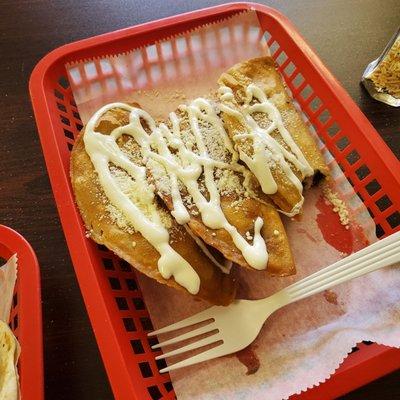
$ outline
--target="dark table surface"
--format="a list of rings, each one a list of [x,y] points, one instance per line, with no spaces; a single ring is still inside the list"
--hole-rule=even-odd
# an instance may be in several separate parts
[[[49,51],[65,43],[159,18],[224,2],[217,1],[149,0],[91,0],[36,1],[14,0],[0,0],[0,119],[2,126],[0,137],[0,222],[17,230],[28,239],[37,253],[41,267],[42,285],[46,385],[46,399],[112,399],[112,395],[82,300],[58,217],[41,150],[28,94],[28,79],[35,64]],[[372,100],[358,83],[366,65],[379,55],[400,22],[400,2],[396,0],[300,0],[264,1],[286,14],[348,91],[396,155],[400,157],[400,109],[396,109]],[[400,398],[400,372],[398,371],[345,396],[344,399],[389,399]]]

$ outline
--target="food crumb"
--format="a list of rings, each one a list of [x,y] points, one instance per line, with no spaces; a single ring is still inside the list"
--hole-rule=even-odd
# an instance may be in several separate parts
[[[349,227],[349,223],[350,221],[349,216],[349,212],[344,201],[339,198],[337,194],[338,193],[333,192],[327,185],[323,189],[323,193],[325,198],[333,207],[333,211],[339,215],[340,222],[348,231]]]
[[[238,351],[235,355],[239,361],[241,363],[246,367],[247,371],[246,370],[246,375],[250,375],[254,374],[258,371],[260,367],[260,363],[259,358],[258,358],[252,345],[250,345],[242,350]]]
[[[134,241],[132,241],[132,246],[135,247],[136,247],[136,242]]]
[[[329,290],[325,290],[323,293],[325,300],[330,303],[336,305],[338,305],[337,294],[333,291]]]
[[[279,231],[278,230],[274,230],[273,232],[274,236],[278,236],[279,235]]]

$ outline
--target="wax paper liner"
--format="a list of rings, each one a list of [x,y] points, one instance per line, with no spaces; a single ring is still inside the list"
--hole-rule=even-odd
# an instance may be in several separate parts
[[[286,307],[271,316],[256,340],[247,351],[246,357],[229,356],[172,372],[171,377],[178,399],[200,399],[205,400],[228,399],[282,399],[325,381],[336,369],[357,342],[368,340],[400,348],[400,270],[396,267],[389,267],[340,286],[327,293],[317,295]],[[157,118],[164,117],[182,103],[197,96],[206,95],[217,88],[216,81],[220,73],[235,63],[249,58],[266,55],[268,51],[255,12],[247,12],[194,30],[144,48],[133,48],[131,52],[93,60],[84,60],[67,66],[70,81],[81,118],[85,123],[92,113],[107,102],[124,100],[137,103]],[[376,240],[374,224],[366,208],[357,196],[335,161],[314,133],[332,173],[331,186],[346,203],[351,216],[349,229],[343,227],[323,196],[321,187],[307,191],[303,216],[299,219],[284,219],[297,267],[297,276],[283,278],[271,277],[260,271],[238,270],[240,284],[239,297],[252,299],[265,297],[315,271]],[[139,274],[139,282],[155,328],[170,324],[208,307],[205,303],[193,300],[191,296],[163,286]],[[239,361],[250,356],[253,364],[260,364],[257,372],[246,376],[246,367]]]
[[[9,399],[11,400],[20,398],[18,369],[17,365],[21,349],[17,340],[7,324],[9,320],[17,274],[17,255],[13,254],[4,265],[0,266],[0,352],[6,352],[8,347],[7,344],[9,340],[14,341],[15,348],[13,353],[8,353],[6,357],[5,356],[0,354],[0,358],[5,364],[0,365],[0,383],[4,384],[4,387],[0,385],[0,397],[5,396],[5,399]],[[4,371],[1,367],[5,367],[6,363],[8,366],[7,375],[1,376]],[[7,357],[12,357],[12,359],[5,359]],[[2,378],[7,380],[2,382]]]
[[[10,314],[12,304],[12,300],[16,281],[17,275],[17,256],[15,253],[4,265],[0,266],[0,321],[8,322]]]

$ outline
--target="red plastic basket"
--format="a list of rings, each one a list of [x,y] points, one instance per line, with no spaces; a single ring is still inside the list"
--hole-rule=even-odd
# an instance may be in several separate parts
[[[69,154],[75,138],[82,126],[66,76],[65,64],[83,59],[115,54],[145,46],[207,23],[213,22],[245,10],[255,9],[279,68],[294,96],[364,202],[374,219],[379,236],[387,235],[399,229],[400,189],[400,164],[353,101],[306,43],[288,19],[273,9],[257,4],[238,3],[219,6],[176,16],[113,32],[66,45],[55,50],[43,58],[34,69],[30,81],[30,91],[38,128],[50,178],[62,223],[79,283],[115,397],[119,399],[173,399],[174,393],[168,375],[160,375],[154,356],[161,353],[150,349],[155,339],[148,339],[145,333],[153,328],[134,274],[127,264],[85,237],[85,230],[75,205],[69,179]],[[357,351],[350,355],[330,380],[296,398],[308,399],[336,397],[400,367],[400,351],[373,344],[360,344]]]
[[[0,257],[6,259],[16,253],[18,257],[18,272],[16,285],[14,293],[10,321],[11,328],[18,339],[21,346],[21,354],[18,367],[19,371],[21,390],[21,395],[24,400],[39,400],[44,399],[43,372],[42,324],[41,298],[39,269],[37,259],[35,254],[29,243],[19,234],[13,230],[3,225],[0,225]]]

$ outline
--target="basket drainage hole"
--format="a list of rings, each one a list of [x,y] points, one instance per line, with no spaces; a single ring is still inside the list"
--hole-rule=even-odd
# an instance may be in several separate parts
[[[313,92],[312,88],[307,84],[304,89],[300,92],[300,96],[305,100],[310,97],[310,96]]]
[[[123,297],[116,297],[115,299],[119,310],[127,310],[129,309],[128,304],[125,298]]]
[[[125,280],[127,281],[126,282],[128,289],[128,290],[133,291],[138,289],[138,287],[136,281],[134,279],[129,278]]]
[[[65,112],[67,111],[65,106],[64,105],[57,102],[56,105],[57,103],[57,108],[61,111]]]
[[[97,248],[102,251],[108,251],[107,247],[101,244],[97,244]]]
[[[133,319],[131,318],[123,318],[123,321],[125,329],[128,332],[133,332],[137,330]]]
[[[70,85],[68,80],[65,76],[61,76],[58,81],[59,85],[65,89],[69,88]]]
[[[336,135],[341,129],[339,125],[335,122],[327,129],[327,130],[330,137],[332,137]]]
[[[121,271],[125,272],[129,272],[132,271],[130,264],[124,260],[120,259],[119,263],[120,265]]]
[[[139,365],[140,370],[143,377],[146,378],[154,376],[152,371],[149,363],[147,362],[140,362]]]
[[[144,354],[145,352],[142,343],[139,339],[135,339],[130,341],[132,349],[133,350],[135,354]]]
[[[156,337],[149,337],[148,340],[149,346],[150,348],[155,345],[159,343]],[[159,349],[152,349],[153,352],[159,351]]]
[[[377,200],[375,203],[381,212],[385,210],[393,204],[392,202],[387,195],[384,195],[384,196]]]
[[[355,150],[352,150],[346,157],[346,159],[350,165],[352,165],[357,162],[360,158],[360,157],[359,153]]]
[[[279,44],[275,41],[274,41],[269,48],[271,55],[274,55],[280,47]]]
[[[54,90],[54,94],[58,99],[63,100],[64,100],[64,96],[59,90],[55,89]]]
[[[107,258],[103,258],[102,260],[104,268],[107,270],[114,270],[114,267],[112,259]]]
[[[288,58],[288,57],[284,51],[282,51],[276,59],[276,61],[278,65],[282,65]]]
[[[171,392],[173,389],[172,382],[168,381],[169,382],[165,382],[164,385],[164,386],[167,391],[167,392]]]
[[[365,179],[369,174],[370,176],[370,171],[368,167],[365,164],[363,165],[355,171],[358,178],[361,180]]]
[[[110,285],[113,290],[121,290],[121,286],[120,282],[118,278],[110,277],[109,280]]]
[[[266,31],[265,31],[263,35],[266,42],[268,42],[272,36],[270,32]]]
[[[74,140],[74,136],[73,132],[69,131],[71,130],[64,129],[63,132],[64,130],[64,135],[69,138],[69,139]]]
[[[321,107],[322,103],[322,101],[317,97],[316,97],[311,101],[310,106],[311,110],[314,112],[315,112]]]
[[[284,72],[286,75],[286,76],[290,77],[294,72],[296,68],[294,64],[292,63],[294,62],[289,62],[289,64],[284,68]]]
[[[386,219],[389,224],[393,229],[399,226],[400,224],[400,213],[397,211],[396,211],[387,218]]]
[[[70,126],[70,120],[67,118],[61,115],[59,116],[62,123],[66,125]]]
[[[162,395],[158,387],[156,386],[151,386],[147,388],[150,395],[153,400],[158,400],[162,398]]]
[[[304,78],[302,74],[300,73],[298,73],[295,77],[292,82],[293,82],[294,87],[296,88],[300,87],[300,85],[304,82]]]
[[[382,237],[385,233],[385,232],[381,225],[379,224],[377,224],[376,227],[376,235],[378,238]]]
[[[67,142],[67,146],[70,152],[71,150],[72,152],[73,146],[73,144],[69,142]]]
[[[326,109],[318,116],[318,120],[323,124],[327,123],[331,116],[330,112]]]
[[[376,193],[381,189],[381,185],[378,183],[376,179],[373,180],[364,187],[371,196]]]
[[[166,368],[167,366],[165,359],[159,359],[161,360],[156,360],[156,364],[159,371],[160,370]]]
[[[140,320],[142,327],[144,331],[151,331],[153,330],[153,326],[151,320],[147,317],[141,317]]]
[[[140,298],[132,298],[133,303],[136,310],[143,310],[145,309],[145,305],[142,299]]]
[[[336,142],[336,147],[340,150],[342,151],[343,150],[350,144],[349,138],[345,136],[341,138]]]

